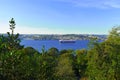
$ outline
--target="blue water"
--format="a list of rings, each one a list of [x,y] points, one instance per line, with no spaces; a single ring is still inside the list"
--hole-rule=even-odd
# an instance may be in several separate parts
[[[80,49],[87,49],[88,47],[88,45],[89,41],[87,40],[78,40],[74,43],[61,43],[57,40],[22,40],[21,43],[21,45],[24,45],[26,47],[32,47],[39,51],[41,51],[41,50],[44,45],[46,50],[47,50],[51,48],[51,47],[55,47],[60,50],[67,49],[71,49],[75,50]]]

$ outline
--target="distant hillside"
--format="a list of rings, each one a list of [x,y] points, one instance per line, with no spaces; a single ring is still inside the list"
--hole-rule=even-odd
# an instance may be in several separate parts
[[[43,34],[30,34],[32,35],[28,34],[23,34],[25,35],[20,35],[20,38],[23,39],[27,39],[40,40],[72,40],[70,39],[75,40],[90,40],[91,38],[95,38],[99,40],[105,40],[107,37],[107,35],[98,35],[92,34],[94,35],[84,34],[71,34],[57,35],[59,34],[53,35],[51,35],[47,34],[49,35]]]

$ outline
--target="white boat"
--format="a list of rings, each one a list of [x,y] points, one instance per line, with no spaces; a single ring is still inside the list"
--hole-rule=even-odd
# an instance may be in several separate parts
[[[75,43],[77,41],[73,40],[59,40],[60,43]]]

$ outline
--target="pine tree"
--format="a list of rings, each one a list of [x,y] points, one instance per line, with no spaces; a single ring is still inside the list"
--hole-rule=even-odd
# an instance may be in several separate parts
[[[16,25],[14,18],[12,18],[9,22],[9,24],[11,32],[12,33],[8,32],[7,31],[8,36],[8,38],[7,36],[9,46],[8,47],[9,50],[18,49],[22,48],[23,46],[20,45],[20,43],[19,34],[17,33],[18,34],[14,34],[15,25]]]

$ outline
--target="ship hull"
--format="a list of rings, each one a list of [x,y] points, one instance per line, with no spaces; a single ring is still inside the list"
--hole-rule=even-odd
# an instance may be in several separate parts
[[[75,43],[75,40],[59,40],[60,43]]]

